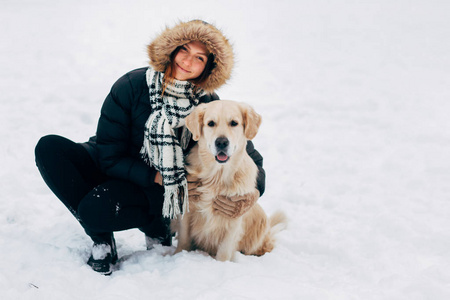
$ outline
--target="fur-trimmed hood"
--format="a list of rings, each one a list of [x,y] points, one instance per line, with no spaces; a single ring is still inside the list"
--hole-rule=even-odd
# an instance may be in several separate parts
[[[167,28],[147,46],[148,53],[150,60],[150,65],[157,71],[164,73],[170,62],[170,55],[176,48],[192,41],[199,41],[205,44],[209,52],[215,55],[214,63],[215,67],[208,77],[206,81],[198,86],[210,94],[216,89],[223,85],[230,77],[234,62],[234,57],[232,47],[226,37],[217,28],[212,25],[200,20],[194,20],[187,22],[182,22],[172,28]]]

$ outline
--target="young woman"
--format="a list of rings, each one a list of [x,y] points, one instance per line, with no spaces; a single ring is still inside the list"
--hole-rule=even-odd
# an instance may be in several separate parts
[[[87,263],[96,271],[105,274],[111,274],[112,266],[118,259],[113,232],[134,228],[138,228],[145,233],[148,250],[155,243],[171,246],[172,238],[169,227],[170,219],[185,210],[189,199],[195,200],[198,183],[194,177],[187,180],[184,168],[184,156],[194,143],[184,125],[184,119],[199,103],[219,100],[214,91],[229,79],[233,63],[233,53],[229,42],[217,28],[203,21],[195,20],[179,24],[162,32],[148,47],[150,66],[134,70],[124,75],[115,83],[103,104],[96,134],[85,143],[76,143],[60,136],[50,135],[40,138],[35,150],[36,163],[43,178],[49,187],[77,219],[94,242],[91,255]],[[265,175],[262,165],[262,158],[249,140],[247,150],[260,169],[255,192],[233,199],[219,197],[215,203],[216,213],[237,218],[250,208],[264,191]]]

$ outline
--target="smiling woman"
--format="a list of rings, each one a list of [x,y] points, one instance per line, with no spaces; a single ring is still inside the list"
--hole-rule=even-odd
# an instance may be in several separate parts
[[[94,242],[92,254],[87,263],[95,270],[103,274],[110,274],[115,263],[118,259],[113,232],[137,227],[145,233],[148,250],[155,243],[171,245],[172,237],[168,224],[171,218],[186,211],[189,198],[194,194],[195,180],[187,181],[183,157],[195,144],[184,124],[186,118],[197,105],[219,99],[213,91],[225,83],[230,77],[233,64],[233,49],[225,37],[215,26],[199,20],[181,23],[172,28],[167,28],[147,46],[151,65],[128,72],[113,85],[103,104],[97,128],[97,135],[85,143],[79,144],[57,135],[51,135],[41,138],[35,149],[37,166],[47,185],[77,219]],[[262,167],[262,158],[249,141],[248,150],[259,170],[259,175],[257,195],[263,193],[265,176]]]
[[[174,78],[178,80],[189,80],[194,79],[200,76],[205,69],[206,64],[208,57],[207,48],[202,42],[194,41],[180,47],[176,55],[172,64],[174,68],[173,71]]]
[[[163,92],[168,83],[172,83],[174,79],[182,81],[188,80],[196,85],[200,85],[206,82],[216,65],[215,62],[215,55],[209,51],[204,43],[197,41],[193,41],[176,48],[171,55],[171,60],[165,72],[165,78]]]

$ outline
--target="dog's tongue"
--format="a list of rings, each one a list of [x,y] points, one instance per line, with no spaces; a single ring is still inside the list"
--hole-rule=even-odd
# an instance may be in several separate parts
[[[222,152],[220,153],[215,157],[220,161],[225,161],[229,158],[228,157],[225,153]]]

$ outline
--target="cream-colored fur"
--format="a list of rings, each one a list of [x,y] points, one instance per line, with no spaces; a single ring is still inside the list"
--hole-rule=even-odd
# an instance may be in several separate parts
[[[236,250],[248,255],[261,255],[272,250],[274,246],[274,234],[284,228],[286,224],[286,216],[280,212],[268,219],[261,206],[256,203],[251,209],[242,216],[237,218],[228,218],[213,212],[213,201],[219,195],[230,196],[243,195],[255,191],[258,168],[247,153],[246,148],[247,140],[251,140],[256,134],[262,118],[248,105],[232,101],[220,100],[198,106],[186,119],[186,125],[193,134],[193,138],[198,141],[197,145],[192,149],[187,158],[187,169],[188,173],[199,178],[203,184],[197,189],[202,193],[198,201],[189,201],[189,212],[182,217],[178,219],[177,229],[178,237],[178,245],[175,253],[187,250],[199,249],[207,252],[221,261],[233,260]],[[225,139],[229,142],[226,149],[218,149],[216,142],[218,138]],[[215,159],[221,151],[221,159]],[[226,162],[222,162],[225,157],[229,157]]]

